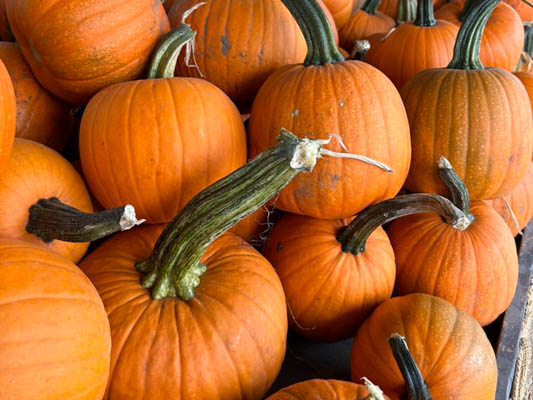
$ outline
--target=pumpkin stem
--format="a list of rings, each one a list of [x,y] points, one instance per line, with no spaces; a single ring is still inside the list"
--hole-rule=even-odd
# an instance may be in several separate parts
[[[308,48],[307,56],[304,62],[304,66],[317,65],[321,65],[345,60],[338,50],[335,41],[332,29],[326,16],[318,3],[314,0],[282,0],[283,4],[287,7],[297,22],[306,40]]]
[[[430,393],[420,371],[409,350],[405,337],[403,337],[397,333],[394,333],[388,340],[391,350],[406,384],[407,390],[408,400],[432,400]]]
[[[128,230],[145,221],[136,219],[134,207],[130,205],[95,213],[85,213],[63,203],[56,196],[48,199],[41,199],[29,208],[29,216],[26,231],[37,236],[47,243],[57,240],[69,242],[90,242],[118,232]]]
[[[369,395],[361,400],[385,400],[385,398],[382,390],[376,385],[371,382],[368,378],[364,377],[360,378],[362,379],[369,393]]]
[[[370,49],[371,48],[370,43],[368,40],[357,40],[355,43],[354,47],[350,56],[350,59],[355,60],[364,61],[367,53]]]
[[[438,164],[439,172],[441,178],[451,193],[453,204],[461,210],[470,221],[470,223],[474,221],[474,217],[470,212],[470,197],[466,186],[459,176],[455,172],[451,164],[445,157],[441,157]]]
[[[417,13],[417,4],[416,0],[399,0],[398,5],[397,19],[396,21],[397,25],[414,21],[416,17]]]
[[[434,17],[434,13],[433,0],[418,0],[417,11],[417,16],[415,21],[415,25],[422,27],[430,27],[436,25],[436,21]]]
[[[533,22],[524,22],[524,29],[525,35],[524,48],[523,50],[528,53],[529,56],[533,57]]]
[[[362,5],[361,10],[371,15],[375,15],[378,7],[380,3],[380,0],[365,0],[364,4]]]
[[[193,198],[167,226],[159,238],[150,258],[137,264],[137,269],[144,274],[140,284],[146,288],[151,288],[154,299],[177,296],[186,302],[194,297],[194,289],[200,284],[200,277],[206,271],[206,267],[200,263],[201,257],[212,242],[243,218],[251,214],[275,195],[302,171],[311,171],[319,158],[325,155],[335,157],[344,157],[348,155],[328,151],[322,147],[331,140],[321,140],[301,139],[283,129],[278,139],[280,144],[264,152],[236,171],[205,189]]]
[[[455,44],[453,58],[447,68],[450,69],[457,69],[470,70],[483,69],[484,67],[480,59],[480,47],[481,39],[486,23],[500,0],[471,0],[465,3],[465,8],[463,22],[457,36]]]

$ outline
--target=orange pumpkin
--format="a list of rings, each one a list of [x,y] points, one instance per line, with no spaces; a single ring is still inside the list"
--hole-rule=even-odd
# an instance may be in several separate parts
[[[14,90],[11,79],[5,66],[0,58],[0,179],[8,163],[15,135],[16,123],[16,100]]]
[[[404,85],[401,92],[410,122],[413,153],[411,168],[406,184],[407,188],[413,192],[437,193],[446,194],[446,189],[440,179],[436,166],[441,155],[447,157],[465,183],[472,199],[477,200],[495,198],[508,193],[523,179],[530,161],[533,144],[531,106],[525,89],[518,79],[510,72],[497,68],[484,68],[479,59],[479,44],[484,25],[496,3],[485,0],[472,7],[458,35],[452,62],[446,69],[434,69],[421,72]]]
[[[333,133],[340,135],[347,148],[388,165],[394,172],[388,173],[372,165],[340,159],[331,160],[316,167],[313,173],[300,176],[290,183],[281,193],[275,204],[277,208],[294,213],[329,219],[349,217],[373,203],[394,196],[401,188],[409,165],[410,155],[409,129],[403,106],[395,88],[381,72],[368,64],[358,61],[344,61],[336,49],[331,32],[319,8],[309,0],[301,1],[285,0],[285,4],[295,13],[304,12],[305,18],[297,18],[301,24],[309,27],[312,31],[309,38],[310,45],[307,63],[283,67],[272,74],[261,88],[253,104],[249,128],[250,150],[252,156],[274,145],[277,132],[282,128],[288,128],[298,136],[316,139],[329,139]],[[341,145],[331,143],[332,150],[341,151]],[[322,24],[310,23],[318,19]]]
[[[336,26],[340,29],[345,25],[349,18],[352,12],[353,6],[353,0],[323,0],[328,9],[331,13],[335,21]]]
[[[506,3],[499,3],[487,22],[481,41],[480,59],[482,64],[486,67],[496,67],[512,71],[519,60],[524,42],[524,32],[521,19],[515,10]],[[465,17],[463,10],[466,4],[465,0],[455,0],[440,8],[435,14],[436,18],[448,21],[458,26],[460,26]]]
[[[432,0],[419,0],[417,10],[417,19],[412,23],[402,23],[395,30],[376,41],[372,41],[371,47],[366,56],[365,61],[378,68],[388,76],[397,88],[401,88],[405,83],[419,72],[427,69],[444,67],[451,61],[453,54],[453,49],[458,30],[456,26],[446,21],[434,20]],[[417,43],[417,45],[410,45],[410,43]]]
[[[14,86],[17,104],[16,136],[42,143],[60,152],[64,147],[73,129],[74,122],[72,107],[55,97],[40,86],[33,76],[20,51],[19,46],[15,43],[0,42],[0,58],[4,63],[11,77]]]
[[[169,30],[169,23],[164,9],[160,1],[142,0],[126,3],[114,0],[99,0],[81,4],[78,0],[6,0],[7,12],[13,33],[19,43],[23,54],[36,77],[43,86],[60,98],[71,103],[84,104],[98,91],[112,84],[137,78],[145,68],[151,51],[160,37]]]
[[[352,379],[357,382],[364,376],[377,385],[393,400],[400,400],[406,393],[406,385],[387,342],[388,337],[397,332],[406,338],[413,358],[420,369],[421,374],[433,399],[461,399],[494,400],[497,380],[497,365],[493,349],[483,330],[475,320],[467,314],[457,309],[445,300],[423,294],[413,294],[394,298],[381,304],[363,324],[354,339],[351,358]],[[429,398],[427,397],[409,397],[413,398]]]
[[[2,332],[2,340],[0,344],[0,398],[5,399],[30,400],[40,399],[55,400],[93,400],[102,398],[108,378],[111,347],[109,323],[101,299],[92,284],[76,265],[53,252],[25,241],[2,238],[0,244],[0,326]]]
[[[356,255],[344,250],[343,240],[338,236],[351,220],[322,220],[296,215],[284,215],[274,227],[262,252],[277,271],[285,291],[289,311],[289,323],[292,329],[302,335],[316,340],[333,342],[351,337],[355,334],[359,326],[375,307],[392,295],[396,270],[393,251],[389,240],[383,229],[379,228],[369,238],[365,252]]]
[[[504,0],[504,2],[514,8],[517,13],[518,13],[523,22],[533,21],[533,7],[527,4],[522,0]]]
[[[62,202],[85,212],[92,212],[92,205],[89,194],[82,179],[71,164],[60,155],[51,149],[41,144],[28,140],[16,138],[9,163],[3,175],[0,179],[0,236],[24,240],[47,248],[74,262],[78,262],[84,255],[90,243],[69,243],[56,240],[48,244],[25,230],[28,219],[29,208],[40,199],[47,199],[51,197],[58,197]]]

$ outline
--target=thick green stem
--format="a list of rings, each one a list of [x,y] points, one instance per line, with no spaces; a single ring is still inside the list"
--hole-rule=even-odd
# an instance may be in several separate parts
[[[391,350],[406,384],[407,396],[407,400],[432,400],[432,399],[427,386],[419,369],[410,352],[405,338],[396,333],[395,332],[388,340]]]
[[[398,8],[397,19],[396,21],[397,25],[414,21],[416,17],[417,13],[417,5],[416,0],[399,0],[398,4]]]
[[[369,14],[374,15],[376,14],[377,8],[379,6],[380,2],[380,0],[365,0],[365,1],[362,7],[361,8],[362,11],[364,11]]]
[[[474,217],[470,212],[470,197],[466,186],[462,180],[454,170],[450,162],[445,157],[441,157],[438,164],[440,177],[443,181],[449,190],[451,195],[453,204],[461,210],[470,221],[470,223],[474,221]]]
[[[335,41],[333,31],[325,14],[316,0],[282,0],[282,1],[296,20],[306,40],[308,47],[308,51],[307,56],[304,62],[304,66],[317,65],[322,65],[339,61],[343,61],[344,59],[338,50]]]
[[[134,208],[130,205],[100,212],[91,214],[80,211],[63,203],[56,197],[48,199],[42,199],[30,207],[26,231],[37,236],[47,243],[57,240],[69,242],[88,242],[96,240],[117,232],[127,230],[143,222],[136,219]]]
[[[483,69],[484,67],[480,59],[480,47],[482,35],[487,22],[494,9],[500,0],[470,0],[465,5],[465,12],[462,24],[456,39],[453,58],[447,68],[450,69],[457,69],[470,70]]]
[[[415,25],[422,27],[430,27],[436,25],[436,21],[434,15],[433,0],[418,0],[417,11],[417,16],[415,21]]]
[[[529,56],[533,57],[533,22],[524,22],[524,29],[525,35],[524,48],[523,50],[529,54]]]

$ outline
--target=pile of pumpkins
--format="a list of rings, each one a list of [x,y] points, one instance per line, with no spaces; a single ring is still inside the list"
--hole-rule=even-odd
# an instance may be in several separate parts
[[[515,238],[533,216],[532,27],[533,9],[519,0],[367,0],[362,4],[351,0],[0,0],[0,186],[0,399],[49,400],[263,399],[276,378],[285,356],[288,329],[313,340],[331,342],[354,338],[351,356],[352,382],[316,380],[299,383],[272,395],[269,399],[495,399],[497,359],[482,327],[491,323],[511,305],[519,275]]]

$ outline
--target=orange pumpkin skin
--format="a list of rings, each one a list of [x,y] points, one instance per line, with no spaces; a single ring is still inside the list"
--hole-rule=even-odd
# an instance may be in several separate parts
[[[7,70],[1,59],[0,60],[0,178],[1,178],[8,163],[15,135],[16,123],[16,101],[15,94],[11,79]]]
[[[532,134],[531,106],[525,88],[513,74],[497,67],[481,70],[434,69],[421,72],[404,86],[401,92],[410,122],[413,153],[411,168],[406,184],[407,188],[413,192],[436,193],[446,195],[447,191],[438,174],[438,161],[441,156],[448,158],[457,173],[466,184],[472,200],[490,199],[509,193],[524,177],[530,161],[533,141]]]
[[[529,98],[532,105],[532,113],[533,111],[533,72],[525,71],[521,71],[519,72],[514,72],[514,73],[520,80],[526,89]]]
[[[16,136],[42,143],[60,152],[66,144],[72,131],[74,123],[71,106],[58,99],[46,90],[35,80],[29,67],[25,61],[16,43],[0,42],[0,58],[4,63],[11,77],[14,86],[17,104]]]
[[[340,45],[350,50],[354,48],[355,41],[365,39],[374,34],[384,34],[391,30],[396,25],[394,20],[388,16],[378,11],[373,15],[361,10],[359,10],[353,14],[339,32],[340,41]]]
[[[484,202],[472,203],[471,212],[476,219],[466,231],[459,231],[442,221],[441,217],[432,213],[417,214],[396,220],[391,226],[388,232],[396,256],[397,274],[395,292],[399,295],[419,292],[440,297],[448,301],[461,310],[471,315],[483,326],[488,325],[507,309],[513,298],[518,277],[518,263],[516,245],[510,230],[495,210]]]
[[[344,26],[349,19],[352,12],[353,4],[353,0],[323,0],[328,9],[331,13],[335,21],[336,26],[340,29]]]
[[[496,67],[512,71],[518,62],[524,45],[524,30],[521,19],[515,10],[507,4],[500,2],[491,15],[485,27],[481,41],[480,56],[482,64],[486,67]],[[448,21],[458,26],[462,25],[459,18],[464,5],[464,0],[455,0],[440,8],[435,14],[435,18]]]
[[[504,0],[505,3],[510,5],[519,15],[522,21],[526,22],[529,21],[533,21],[533,8],[525,3],[521,0]]]
[[[76,265],[51,251],[27,242],[3,238],[0,243],[0,324],[2,331],[2,341],[0,345],[0,398],[5,399],[30,400],[40,399],[55,400],[100,400],[104,394],[109,372],[111,344],[109,323],[101,299],[92,284]]]
[[[16,138],[9,163],[0,181],[0,237],[19,239],[47,248],[76,263],[81,259],[87,250],[89,243],[71,243],[55,240],[47,244],[35,235],[27,233],[25,228],[29,217],[29,207],[43,198],[57,197],[64,203],[85,212],[92,212],[93,208],[89,194],[82,179],[71,164],[55,151],[41,144],[21,138]]]
[[[169,21],[161,3],[150,0],[140,0],[126,3],[114,0],[98,0],[81,3],[77,0],[6,0],[7,12],[13,33],[19,43],[24,57],[30,66],[35,76],[44,87],[63,100],[76,104],[84,104],[98,91],[115,83],[132,80],[141,75],[148,61],[152,50],[159,38],[169,30]]]
[[[195,298],[187,302],[175,298],[153,301],[139,282],[140,276],[133,263],[147,259],[163,226],[151,225],[116,235],[106,242],[85,259],[80,266],[98,289],[110,320],[112,340],[111,373],[105,399],[177,399],[260,399],[267,391],[279,371],[285,352],[287,328],[286,304],[281,284],[273,268],[260,254],[235,235],[225,234],[211,245],[201,261],[208,266],[208,271],[202,276],[200,285],[195,291]]]
[[[508,202],[515,216],[518,227],[513,218],[505,201],[502,198],[489,201],[488,202],[500,215],[505,221],[511,230],[512,233],[515,237],[521,230],[525,228],[533,216],[533,165],[531,162],[526,176],[505,198]]]
[[[410,162],[410,148],[409,127],[402,102],[394,86],[381,72],[368,64],[357,61],[345,61],[315,67],[298,65],[285,67],[275,72],[263,85],[254,102],[251,115],[249,132],[251,156],[254,156],[274,145],[281,128],[286,128],[298,136],[316,139],[328,139],[333,134],[340,134],[349,151],[366,156],[387,164],[394,172],[390,173],[358,161],[333,158],[316,166],[312,173],[298,175],[281,193],[275,203],[276,208],[317,218],[332,219],[352,216],[369,205],[395,196],[403,184]],[[339,152],[344,151],[334,138],[327,148]]]
[[[387,342],[388,338],[394,333],[398,333],[406,338],[412,355],[428,387],[433,400],[457,400],[461,399],[494,400],[497,380],[497,365],[493,349],[483,330],[474,318],[459,310],[443,299],[423,294],[412,294],[407,296],[397,297],[382,303],[364,323],[355,337],[352,349],[351,361],[352,379],[357,383],[362,377],[366,377],[381,388],[392,400],[399,400],[405,394],[405,384]]]
[[[314,379],[295,384],[281,390],[267,398],[266,400],[360,400],[367,399],[369,395],[368,389],[363,385],[336,380],[328,380]],[[385,395],[384,399],[389,399]]]
[[[316,340],[332,342],[348,338],[354,335],[358,327],[373,309],[392,295],[396,271],[393,249],[385,232],[380,228],[371,235],[367,243],[366,251],[356,256],[351,253],[344,253],[335,235],[351,220],[321,220],[302,216],[285,214],[275,225],[262,252],[276,269],[283,285],[289,309],[289,323],[292,329],[302,335]]]
[[[410,79],[419,72],[432,68],[441,68],[447,66],[452,59],[455,41],[459,28],[446,21],[437,20],[436,26],[428,27],[420,27],[412,23],[405,23],[400,25],[384,40],[373,41],[371,47],[366,56],[365,61],[384,72],[399,89]],[[409,43],[419,43],[420,45],[409,45]]]
[[[241,116],[233,103],[217,88],[206,81],[193,78],[175,78],[137,81],[114,85],[100,92],[90,101],[83,115],[80,132],[80,153],[84,174],[92,193],[105,208],[112,208],[127,204],[133,205],[139,218],[145,218],[151,223],[169,222],[191,198],[203,189],[243,165],[247,159],[246,138]]]

